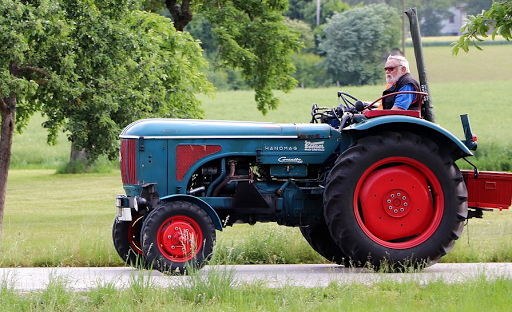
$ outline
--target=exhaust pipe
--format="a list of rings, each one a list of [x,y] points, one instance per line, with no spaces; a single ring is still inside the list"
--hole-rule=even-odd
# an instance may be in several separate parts
[[[411,8],[405,12],[409,19],[410,25],[410,29],[414,50],[419,78],[420,87],[422,92],[428,93],[428,96],[424,97],[423,106],[425,108],[424,113],[424,119],[431,122],[435,122],[435,118],[434,109],[432,104],[432,100],[428,84],[426,67],[424,61],[422,46],[421,41],[420,28],[417,15],[416,8]]]

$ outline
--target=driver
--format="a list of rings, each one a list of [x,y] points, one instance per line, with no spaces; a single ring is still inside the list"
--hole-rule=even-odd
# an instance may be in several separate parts
[[[410,75],[409,64],[405,57],[396,55],[389,55],[384,68],[386,75],[387,88],[383,92],[383,96],[387,94],[402,91],[419,91],[420,89],[419,83]],[[418,110],[419,98],[417,94],[399,94],[394,96],[390,96],[383,99],[379,109]]]

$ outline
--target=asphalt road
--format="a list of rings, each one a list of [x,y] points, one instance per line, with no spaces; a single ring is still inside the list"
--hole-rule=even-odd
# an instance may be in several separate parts
[[[427,268],[418,273],[373,273],[360,269],[345,268],[341,266],[326,264],[300,265],[247,265],[225,266],[207,266],[198,273],[206,278],[210,274],[233,274],[234,280],[239,283],[263,282],[267,287],[297,286],[304,287],[326,287],[330,282],[343,283],[349,283],[353,282],[369,284],[388,279],[399,281],[417,280],[426,283],[442,279],[445,283],[462,282],[466,280],[479,278],[483,275],[490,279],[498,277],[512,278],[512,263],[481,263],[479,264],[437,264]],[[79,290],[85,290],[102,286],[113,285],[117,288],[126,288],[138,281],[151,282],[154,286],[173,287],[187,282],[188,276],[168,276],[156,271],[140,271],[129,267],[95,268],[0,268],[0,281],[21,292],[34,291],[45,289],[50,281],[55,280],[65,283],[70,289]]]

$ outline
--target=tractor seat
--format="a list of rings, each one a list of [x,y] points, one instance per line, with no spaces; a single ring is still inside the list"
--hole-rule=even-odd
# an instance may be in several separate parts
[[[397,115],[408,116],[418,118],[422,118],[421,113],[421,105],[422,107],[424,97],[428,95],[428,93],[415,91],[399,91],[401,92],[396,92],[388,94],[379,98],[370,104],[365,107],[370,107],[374,104],[380,101],[384,98],[395,95],[400,94],[407,94],[405,93],[415,94],[419,95],[419,102],[417,110],[400,110],[382,109],[370,110],[363,112],[363,115],[368,118],[371,118],[381,116]]]

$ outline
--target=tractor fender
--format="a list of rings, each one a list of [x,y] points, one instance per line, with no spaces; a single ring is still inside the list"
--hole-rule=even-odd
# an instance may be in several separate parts
[[[216,230],[222,231],[223,229],[221,221],[218,215],[215,211],[209,204],[202,200],[196,197],[190,195],[182,194],[175,194],[173,195],[168,195],[160,198],[161,203],[165,203],[175,201],[184,201],[189,202],[196,205],[205,211],[212,221],[214,225]]]
[[[383,128],[390,130],[395,130],[410,131],[429,136],[433,136],[446,139],[458,147],[460,157],[472,156],[473,154],[469,148],[459,139],[447,130],[437,124],[427,121],[423,119],[406,116],[394,115],[382,116],[375,118],[369,118],[353,124],[343,129],[343,132],[350,132],[357,137],[361,136],[355,133],[361,131],[361,132]]]

